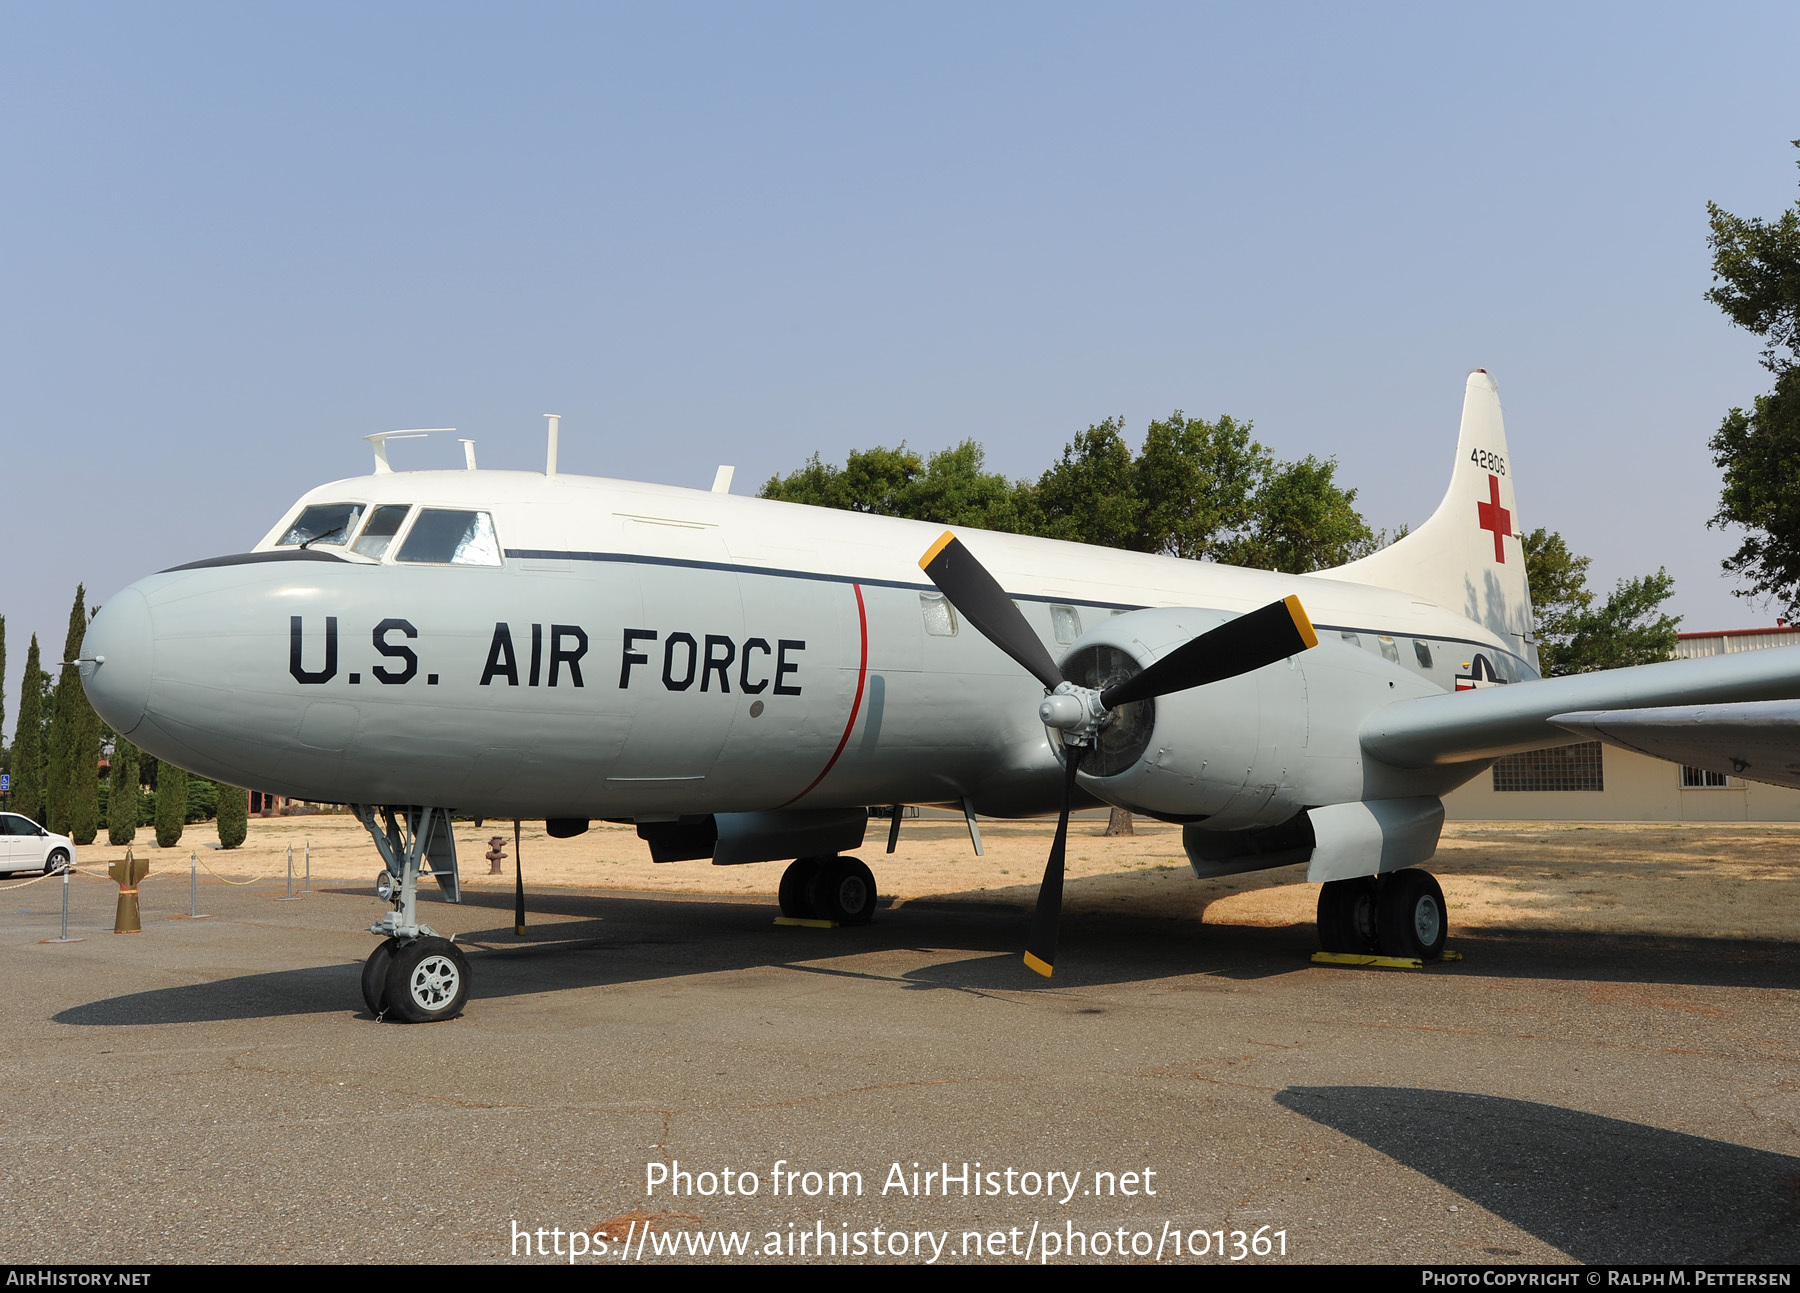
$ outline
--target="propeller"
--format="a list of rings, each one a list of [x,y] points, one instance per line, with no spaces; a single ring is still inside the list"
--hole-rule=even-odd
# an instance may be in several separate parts
[[[918,564],[963,618],[1042,683],[1049,694],[1038,710],[1042,722],[1063,732],[1065,775],[1058,824],[1043,876],[1024,960],[1028,967],[1047,978],[1052,974],[1061,908],[1068,823],[1081,758],[1114,710],[1126,705],[1241,675],[1318,645],[1318,638],[1297,596],[1291,596],[1240,616],[1191,640],[1131,678],[1099,692],[1068,681],[1010,596],[958,539],[947,530],[924,555]]]

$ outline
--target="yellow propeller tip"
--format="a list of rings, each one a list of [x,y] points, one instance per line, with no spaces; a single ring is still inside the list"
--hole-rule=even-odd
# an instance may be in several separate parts
[[[1318,637],[1297,595],[1289,595],[1284,600],[1296,629],[1308,649],[1318,646]]]
[[[946,530],[926,552],[919,562],[920,569],[928,569],[931,563],[955,538],[954,532]]]
[[[1050,978],[1053,973],[1053,965],[1028,952],[1023,957],[1026,966],[1043,977]]]

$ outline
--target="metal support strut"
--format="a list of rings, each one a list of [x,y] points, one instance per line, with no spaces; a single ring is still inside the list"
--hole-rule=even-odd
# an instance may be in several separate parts
[[[417,918],[417,891],[421,872],[434,876],[447,901],[460,902],[460,891],[449,812],[444,808],[402,807],[352,804],[352,811],[374,840],[392,884],[390,900],[394,908],[369,930],[378,936],[408,940],[439,937],[430,927],[420,924]]]

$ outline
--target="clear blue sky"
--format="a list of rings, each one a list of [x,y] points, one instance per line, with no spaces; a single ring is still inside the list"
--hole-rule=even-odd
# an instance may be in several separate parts
[[[705,486],[716,462],[736,463],[742,490],[819,452],[904,440],[924,450],[975,436],[1001,471],[1035,476],[1079,427],[1121,413],[1135,431],[1169,409],[1247,417],[1280,455],[1332,454],[1377,527],[1422,520],[1446,482],[1466,369],[1485,365],[1502,384],[1524,525],[1550,525],[1593,558],[1597,584],[1667,565],[1689,628],[1773,622],[1717,573],[1731,540],[1705,528],[1719,485],[1704,444],[1725,410],[1767,388],[1754,343],[1706,303],[1705,201],[1772,216],[1798,195],[1800,9],[1793,6],[1022,6],[10,5],[0,9],[0,480],[0,612],[8,616],[7,732],[29,632],[58,653],[75,582],[97,599],[159,567],[247,547],[304,488],[368,469],[364,433],[403,426],[455,426],[477,439],[483,466],[540,466],[543,411],[562,412],[564,469]],[[396,447],[396,462],[456,463],[448,444]]]

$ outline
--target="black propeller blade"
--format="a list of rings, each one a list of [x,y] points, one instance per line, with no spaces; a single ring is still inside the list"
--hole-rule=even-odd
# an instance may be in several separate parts
[[[1041,883],[1024,960],[1028,968],[1045,977],[1052,976],[1063,894],[1067,830],[1082,747],[1065,745],[1065,778],[1058,825]]]
[[[986,637],[1052,691],[1064,679],[1049,653],[1017,607],[992,576],[950,532],[946,531],[918,563],[960,614]]]
[[[1247,673],[1317,645],[1318,638],[1296,595],[1236,618],[1188,642],[1132,678],[1101,693],[1100,702],[1107,710]],[[1052,691],[1064,680],[1053,658],[998,582],[948,530],[920,559],[920,566],[960,614],[980,632]],[[1086,745],[1065,740],[1065,778],[1058,825],[1040,888],[1025,960],[1028,967],[1047,978],[1052,973],[1062,901],[1068,823],[1080,760]]]
[[[1297,596],[1291,596],[1236,618],[1192,640],[1149,666],[1136,676],[1101,693],[1101,703],[1109,710],[1129,703],[1211,683],[1254,670],[1317,645],[1318,638]]]

